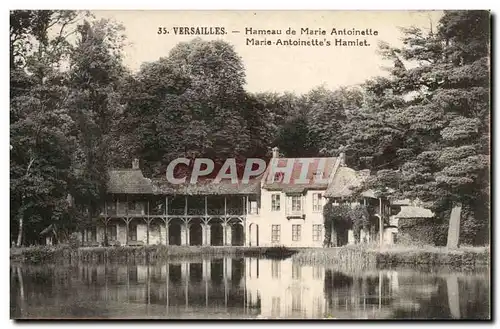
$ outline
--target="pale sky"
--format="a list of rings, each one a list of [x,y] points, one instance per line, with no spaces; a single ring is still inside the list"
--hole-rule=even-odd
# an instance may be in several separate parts
[[[377,53],[377,41],[385,41],[394,45],[401,44],[399,27],[418,26],[428,30],[431,25],[435,28],[442,12],[438,11],[268,11],[93,11],[97,18],[111,18],[125,25],[128,44],[125,49],[125,64],[135,72],[142,63],[157,60],[168,55],[169,51],[179,42],[191,40],[198,36],[188,35],[175,35],[173,30],[174,26],[201,27],[225,27],[226,35],[200,36],[205,40],[221,39],[231,43],[242,58],[246,72],[246,89],[251,92],[269,91],[282,92],[286,91],[304,93],[317,86],[324,85],[329,89],[361,83],[371,77],[384,74],[382,67],[385,63]],[[325,39],[333,42],[331,47],[295,46],[246,46],[246,38],[265,39],[275,41],[279,38],[286,40],[290,38],[303,40]],[[333,28],[339,29],[378,30],[378,36],[342,36],[330,34]],[[269,36],[245,35],[245,28],[262,29],[279,29],[283,31],[282,35]],[[336,38],[342,38],[347,40],[366,39],[370,46],[354,46],[348,47],[332,46]],[[319,29],[326,30],[327,35],[311,36],[300,34],[300,28]],[[165,27],[170,33],[157,35],[158,27]],[[294,36],[284,34],[288,27],[298,31]],[[231,33],[236,30],[241,33]]]

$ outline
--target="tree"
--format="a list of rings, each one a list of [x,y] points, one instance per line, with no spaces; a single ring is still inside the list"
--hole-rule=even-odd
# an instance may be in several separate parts
[[[157,61],[142,66],[140,72],[129,81],[130,85],[126,115],[128,121],[136,123],[136,128],[130,134],[137,138],[137,154],[145,161],[149,174],[159,174],[164,171],[169,161],[180,156],[195,157],[209,157],[221,163],[228,157],[239,157],[260,152],[263,143],[251,141],[251,133],[254,137],[262,131],[258,126],[261,122],[256,114],[259,110],[259,104],[244,92],[245,74],[242,62],[232,46],[222,41],[204,41],[198,38],[188,42],[180,43],[171,50],[168,56]]]
[[[334,91],[328,90],[323,87],[319,87],[312,90],[304,96],[302,102],[306,110],[308,121],[309,130],[308,141],[309,145],[314,145],[322,155],[336,155],[337,151],[342,145],[346,145],[346,136],[342,135],[343,127],[347,121],[347,116],[358,111],[361,106],[363,95],[359,88],[340,88]]]
[[[27,242],[36,242],[40,230],[54,220],[61,220],[68,208],[66,201],[71,162],[72,142],[69,136],[73,122],[64,104],[69,92],[65,84],[65,75],[60,69],[63,62],[67,59],[66,55],[71,46],[66,37],[72,34],[71,29],[78,16],[74,11],[12,11],[10,16],[11,20],[10,33],[10,63],[11,89],[10,112],[10,131],[11,159],[10,163],[11,223],[17,223],[17,232],[16,245],[20,246]],[[54,29],[59,33],[52,33]]]
[[[69,81],[71,92],[68,105],[76,125],[74,134],[79,146],[73,155],[74,181],[72,192],[76,206],[87,214],[88,221],[94,218],[101,209],[102,203],[107,193],[108,169],[112,166],[114,158],[110,146],[115,138],[115,121],[120,116],[123,105],[119,97],[123,79],[128,74],[122,63],[122,48],[124,37],[122,33],[122,26],[108,20],[100,20],[91,23],[85,20],[78,28],[79,36],[70,58]]]
[[[404,47],[399,49],[383,44],[380,49],[383,55],[394,62],[390,77],[370,82],[366,87],[368,96],[376,96],[367,101],[361,115],[354,120],[349,130],[353,134],[349,144],[366,153],[375,169],[384,169],[375,183],[379,185],[393,186],[399,196],[419,198],[440,215],[454,207],[456,216],[450,216],[449,247],[456,247],[459,239],[452,239],[453,235],[457,236],[462,206],[477,214],[476,220],[487,226],[490,221],[483,211],[490,206],[480,200],[489,200],[488,166],[489,152],[489,42],[489,13],[485,11],[451,11],[444,14],[439,23],[437,34],[431,31],[427,34],[416,28],[404,29]],[[364,143],[370,147],[362,150]],[[392,176],[386,171],[394,171]]]

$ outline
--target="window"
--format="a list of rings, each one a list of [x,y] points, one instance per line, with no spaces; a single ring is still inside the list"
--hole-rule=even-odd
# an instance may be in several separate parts
[[[292,240],[295,241],[300,241],[301,237],[301,225],[299,224],[296,224],[292,225]]]
[[[112,226],[108,226],[108,230],[107,235],[108,233],[108,239],[109,241],[113,241],[117,240],[117,226],[115,225],[110,225]]]
[[[313,267],[313,279],[317,280],[321,280],[322,278],[322,268],[318,266],[314,266],[316,267]]]
[[[322,231],[322,224],[314,224],[313,227],[313,238],[312,236],[313,241],[321,241]]]
[[[279,317],[280,315],[280,303],[281,305],[280,297],[272,297],[272,306],[271,313],[272,317]]]
[[[161,239],[161,231],[160,226],[158,223],[154,223],[150,225],[149,233],[150,237],[150,244],[151,242],[151,238],[155,236]]]
[[[292,311],[297,312],[302,312],[301,301],[302,296],[301,295],[301,291],[299,290],[293,290],[292,293]]]
[[[314,212],[318,212],[322,211],[322,194],[320,193],[313,193],[313,210]]]
[[[316,297],[313,301],[313,308],[315,315],[316,318],[322,318],[324,317],[322,304],[321,300],[322,301],[321,297]]]
[[[137,241],[137,225],[130,225],[129,230],[129,240],[133,241]]]
[[[396,244],[397,242],[397,233],[393,232],[392,235],[393,244]]]
[[[257,201],[250,201],[250,214],[258,214],[258,210]]]
[[[137,283],[138,279],[138,275],[137,266],[132,266],[128,268],[128,279],[130,282]]]
[[[272,267],[272,278],[275,279],[279,279],[281,275],[281,261],[279,260],[273,260],[271,265]]]
[[[282,172],[279,172],[275,173],[273,182],[282,182],[282,181],[284,177],[284,173]]]
[[[135,211],[136,209],[136,205],[135,201],[129,201],[128,204],[128,210],[130,210]]]
[[[295,263],[295,264],[292,265],[292,279],[298,280],[301,279],[301,266]]]
[[[280,194],[272,194],[272,211],[280,211]]]
[[[280,242],[280,225],[272,225],[272,239],[271,239],[273,243],[277,243]]]
[[[91,235],[90,233],[91,236],[90,241],[95,242],[97,241],[97,229],[98,228],[95,227],[91,228],[91,233],[90,231]]]
[[[300,195],[295,195],[291,196],[292,211],[294,212],[298,212],[302,210],[302,206],[301,202],[302,196]]]

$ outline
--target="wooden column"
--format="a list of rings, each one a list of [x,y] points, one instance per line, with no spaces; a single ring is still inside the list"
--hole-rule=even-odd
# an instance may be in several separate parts
[[[164,218],[165,226],[165,235],[166,233],[165,240],[165,245],[168,246],[169,244],[169,221],[170,223],[168,216],[168,196],[166,196],[165,199],[165,220]],[[168,268],[168,265],[167,266]]]
[[[204,223],[201,224],[202,234],[202,246],[206,246],[206,224]]]
[[[206,226],[206,243],[209,247],[211,244],[211,225],[207,223]]]
[[[166,309],[168,313],[169,303],[169,283],[170,279],[169,274],[169,265],[167,262],[166,267],[166,279],[165,277],[166,285],[165,283],[166,289]]]
[[[166,230],[165,235],[166,233],[165,240],[165,245],[168,246],[169,244],[169,219],[167,218],[166,217],[164,221],[165,223],[165,232]]]
[[[224,197],[224,214],[226,217],[227,213],[227,199],[225,195]]]
[[[231,246],[232,244],[232,227],[228,222],[225,227],[226,243],[227,246]]]
[[[207,196],[205,196],[204,199],[205,212],[205,216],[208,216],[208,211],[207,200]]]
[[[149,218],[147,219],[146,220],[146,227],[147,231],[146,234],[147,232],[147,237],[146,237],[147,239],[146,244],[149,245],[149,234],[150,222]]]
[[[187,234],[187,225],[185,222],[180,226],[181,244],[183,246],[187,245],[187,238],[186,240]]]
[[[103,220],[104,226],[104,240],[106,247],[109,243],[109,238],[107,228],[108,222],[109,220],[106,216]]]
[[[127,218],[125,219],[126,227],[126,240],[125,244],[128,245],[129,239],[129,219]]]
[[[380,247],[382,247],[383,243],[383,222],[382,205],[382,198],[379,198],[379,216],[380,214],[379,221],[379,239]]]
[[[185,197],[185,206],[184,213],[186,217],[187,215],[188,203],[188,199],[186,195]]]

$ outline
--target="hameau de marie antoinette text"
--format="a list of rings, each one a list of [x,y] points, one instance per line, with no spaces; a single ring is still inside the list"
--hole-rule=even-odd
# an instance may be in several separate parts
[[[284,30],[280,29],[260,29],[249,27],[245,27],[245,34],[254,37],[247,37],[246,42],[246,46],[269,46],[273,45],[280,46],[336,46],[344,47],[359,46],[363,47],[372,45],[366,37],[374,36],[378,36],[378,31],[370,28],[365,29],[347,28],[340,29],[334,28],[328,32],[327,30],[320,28],[316,29],[306,28],[295,29],[289,28]],[[292,37],[297,35],[304,36],[335,36],[335,38],[312,38],[304,39]],[[283,38],[279,37],[275,39],[271,36],[281,36],[282,34],[289,38]]]

